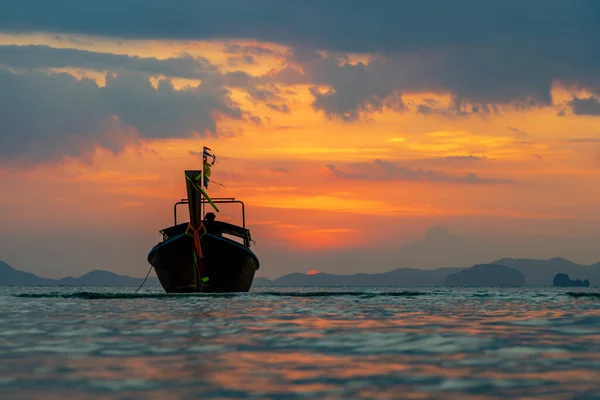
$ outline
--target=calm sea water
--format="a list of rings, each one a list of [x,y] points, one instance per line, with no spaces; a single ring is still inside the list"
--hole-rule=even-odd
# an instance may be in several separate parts
[[[263,288],[242,295],[165,295],[161,289],[146,289],[133,296],[134,288],[0,287],[0,395],[1,399],[38,398],[50,399],[81,398],[149,399],[216,398],[294,399],[298,398],[337,399],[438,398],[447,399],[515,398],[600,399],[600,291],[593,289],[523,289],[369,288],[303,289]]]

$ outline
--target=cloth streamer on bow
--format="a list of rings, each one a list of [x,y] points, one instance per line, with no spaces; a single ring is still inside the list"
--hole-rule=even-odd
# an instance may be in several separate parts
[[[193,228],[189,222],[186,231],[186,235],[190,236],[190,231],[193,232],[194,254],[193,252],[194,261],[195,265],[199,272],[202,283],[209,281],[209,278],[205,276],[204,272],[203,255],[201,245],[201,239],[206,233],[206,229],[202,223],[200,223],[199,227],[196,229]],[[199,232],[202,231],[202,234]]]

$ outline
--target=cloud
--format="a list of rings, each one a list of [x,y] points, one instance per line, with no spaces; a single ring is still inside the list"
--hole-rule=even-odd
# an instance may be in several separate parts
[[[419,104],[417,107],[417,113],[420,114],[425,115],[429,115],[435,113],[435,109],[432,107],[428,105],[423,104]]]
[[[275,50],[263,45],[257,44],[246,44],[230,43],[226,43],[223,49],[224,52],[229,54],[258,56],[265,55],[282,55],[279,51]]]
[[[283,113],[288,114],[292,113],[291,112],[291,108],[286,104],[280,104],[266,103],[266,105],[269,109]]]
[[[284,97],[281,96],[281,90],[276,85],[270,84],[265,85],[247,85],[246,90],[250,99],[255,102],[264,103],[269,109],[284,113],[291,113],[291,110]]]
[[[250,65],[256,64],[257,62],[253,55],[244,55],[242,56],[228,57],[227,61],[229,66]]]
[[[15,69],[75,68],[89,69],[101,72],[109,70],[126,70],[142,72],[153,75],[161,75],[194,79],[203,79],[212,75],[218,75],[218,69],[205,58],[201,57],[195,58],[188,54],[182,54],[178,57],[160,60],[156,58],[148,58],[72,49],[62,49],[41,45],[20,46],[14,45],[0,46],[0,65]]]
[[[558,0],[513,0],[497,1],[457,0],[451,3],[444,0],[405,3],[394,0],[333,0],[326,3],[316,0],[298,2],[225,0],[219,2],[175,0],[91,0],[82,9],[78,0],[64,0],[54,5],[42,0],[5,0],[0,15],[0,29],[19,32],[38,31],[61,33],[78,33],[126,38],[169,38],[173,39],[248,38],[297,46],[304,45],[342,52],[394,52],[428,48],[436,49],[458,44],[469,45],[493,42],[514,43],[524,41],[537,44],[547,38],[560,39],[565,47],[583,37],[592,39],[599,29],[597,23],[600,7],[595,0],[584,0],[569,2]],[[306,29],[309,23],[312,29]]]
[[[92,151],[96,145],[116,152],[140,138],[163,138],[195,135],[216,134],[218,120],[223,118],[242,119],[248,116],[230,99],[228,90],[201,85],[177,91],[168,79],[160,80],[157,88],[152,86],[147,75],[138,73],[106,74],[106,87],[99,87],[92,79],[79,80],[67,73],[49,74],[33,71],[15,73],[0,68],[0,85],[2,91],[0,105],[0,161],[23,159],[34,161],[54,161],[66,156],[78,156]]]
[[[175,57],[164,59],[159,59],[152,57],[141,57],[74,49],[62,49],[41,45],[18,46],[14,45],[0,45],[0,67],[21,71],[34,70],[62,69],[69,68],[94,70],[103,73],[107,71],[118,72],[122,71],[133,72],[139,72],[147,75],[202,80],[205,87],[211,86],[216,87],[226,86],[250,90],[257,84],[265,85],[269,83],[262,82],[243,71],[236,71],[223,73],[205,57],[193,57],[186,53],[182,53]]]
[[[471,155],[467,155],[469,156],[452,156],[442,157],[439,159],[446,161],[466,162],[487,160],[487,158],[486,157],[482,157]]]
[[[324,91],[313,89],[314,107],[329,116],[351,121],[359,118],[361,114],[391,108],[397,111],[407,111],[401,97],[405,92],[424,91],[451,93],[454,97],[452,108],[440,110],[429,104],[418,105],[415,111],[425,114],[440,112],[459,116],[499,112],[504,105],[520,109],[553,104],[550,89],[554,83],[600,89],[597,72],[600,64],[600,30],[600,4],[594,0],[565,1],[559,0],[492,1],[460,0],[455,1],[399,2],[395,0],[335,0],[325,3],[315,0],[296,2],[225,0],[217,3],[156,0],[92,0],[82,9],[77,0],[66,0],[56,4],[40,0],[8,0],[0,13],[0,30],[12,32],[36,32],[74,33],[138,39],[249,39],[286,45],[294,49],[289,66],[274,78],[302,80],[328,86]],[[232,45],[226,50],[231,54],[254,56],[271,52],[262,45]],[[366,64],[348,63],[344,53],[370,53],[376,56]],[[320,54],[315,50],[326,50],[327,55]]]
[[[592,137],[590,138],[574,138],[566,139],[566,142],[573,143],[600,143],[600,137]]]
[[[600,116],[600,100],[594,97],[583,98],[574,97],[569,103],[575,115]]]
[[[533,145],[536,143],[529,141],[513,141],[512,144],[516,145],[520,145],[527,146]]]
[[[600,65],[600,30],[600,4],[593,0],[567,2],[560,0],[491,1],[459,0],[450,3],[445,0],[406,3],[393,0],[334,0],[324,4],[315,0],[296,2],[226,0],[217,3],[156,0],[89,1],[83,11],[77,0],[66,0],[54,5],[41,0],[7,0],[5,9],[0,11],[0,31],[17,32],[45,32],[100,35],[117,38],[194,40],[201,39],[249,39],[289,46],[293,50],[284,55],[286,64],[281,71],[262,77],[262,83],[300,83],[312,85],[313,107],[331,118],[354,121],[365,115],[387,109],[399,112],[412,111],[425,115],[437,114],[447,117],[496,114],[507,108],[521,110],[554,105],[550,89],[556,84],[600,90],[597,73]],[[211,66],[198,59],[184,55],[170,60],[111,60],[112,64],[128,64],[125,68],[146,71],[164,69],[177,76],[197,76],[210,72]],[[234,63],[254,62],[256,57],[266,54],[280,56],[279,50],[271,50],[267,44],[229,44],[224,47]],[[403,96],[414,91],[451,95],[451,104],[426,102],[412,106],[405,103]],[[238,72],[222,76],[229,86],[252,87],[258,84],[249,75]],[[588,100],[587,109],[583,103],[574,103],[574,114],[597,113],[596,104]],[[351,62],[347,53],[370,53],[367,62]],[[291,109],[282,102],[264,102],[269,108],[286,113]],[[90,54],[87,65],[104,64],[106,60],[93,60]]]
[[[471,172],[461,176],[452,176],[445,172],[427,169],[399,167],[389,162],[378,159],[376,159],[373,164],[365,164],[355,165],[355,169],[360,171],[344,171],[339,169],[333,165],[326,165],[327,170],[334,176],[341,179],[383,181],[421,181],[462,183],[475,184],[490,184],[511,183],[511,181],[494,179],[481,178],[475,173]]]
[[[513,132],[515,135],[516,136],[522,137],[527,135],[527,133],[517,128],[509,126],[506,127],[506,128]]]
[[[367,180],[367,177],[365,174],[356,173],[352,173],[339,170],[336,166],[329,164],[327,165],[326,166],[327,170],[334,176],[338,178],[345,179]]]
[[[522,54],[516,49],[506,49],[507,54],[498,54],[499,49],[484,48],[478,49],[461,48],[414,55],[390,55],[372,57],[367,63],[359,62],[355,64],[345,62],[336,55],[319,55],[311,57],[298,57],[293,54],[288,56],[288,61],[295,64],[302,74],[293,73],[291,68],[273,78],[286,83],[311,83],[321,88],[313,87],[310,92],[314,98],[313,107],[330,117],[337,117],[346,121],[354,121],[364,113],[378,112],[387,109],[399,112],[412,111],[425,115],[438,114],[445,116],[459,116],[497,114],[504,108],[523,110],[552,104],[551,88],[554,80],[560,78],[560,74],[552,74],[546,61],[540,59],[535,68],[521,62],[521,57],[527,57],[525,49]],[[432,92],[453,97],[448,105],[432,101],[414,106],[404,103],[402,96],[408,93]]]

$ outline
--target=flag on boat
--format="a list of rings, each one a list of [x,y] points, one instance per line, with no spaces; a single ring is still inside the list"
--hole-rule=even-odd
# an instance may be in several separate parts
[[[210,152],[213,151],[209,148],[205,146],[203,148],[203,157],[207,158],[209,157],[213,158],[213,163],[214,165],[214,160],[217,158]]]
[[[208,184],[210,180],[212,166],[216,163],[216,156],[213,154],[211,149],[204,146],[203,151],[203,162],[204,188],[208,189]],[[213,158],[211,162],[208,161],[209,158]]]

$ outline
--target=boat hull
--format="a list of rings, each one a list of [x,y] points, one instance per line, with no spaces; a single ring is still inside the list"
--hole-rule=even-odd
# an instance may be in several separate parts
[[[208,233],[202,238],[201,243],[203,257],[204,275],[209,279],[201,285],[199,270],[196,266],[193,259],[193,238],[182,233],[156,245],[148,255],[148,260],[155,270],[162,287],[167,293],[218,292],[248,292],[251,287],[255,273],[259,266],[259,261],[250,249],[230,239]]]

